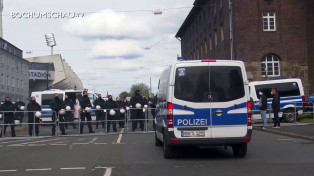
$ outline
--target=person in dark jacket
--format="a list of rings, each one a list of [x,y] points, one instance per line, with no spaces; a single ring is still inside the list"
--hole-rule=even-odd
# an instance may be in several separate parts
[[[16,137],[15,130],[15,125],[14,116],[15,106],[11,101],[10,97],[6,97],[5,101],[0,107],[0,112],[2,112],[4,117],[3,122],[4,122],[3,127],[4,137],[6,133],[6,129],[7,125],[5,124],[9,124],[11,131],[12,137]],[[0,136],[2,137],[2,129],[1,132]],[[10,111],[12,112],[7,112]]]
[[[100,107],[102,110],[96,110],[96,129],[98,129],[99,122],[102,126],[103,129],[105,126],[105,121],[104,123],[105,118],[105,114],[103,110],[104,109],[105,109],[105,103],[106,103],[104,99],[103,99],[101,94],[98,94],[98,99],[95,100],[93,104],[94,104],[95,108],[96,106],[100,106]]]
[[[280,110],[280,97],[278,92],[276,88],[273,88],[271,94],[272,92],[273,98],[272,103],[272,107],[274,115],[274,128],[280,128],[280,119],[278,114]]]
[[[42,111],[42,109],[40,105],[36,102],[36,98],[35,97],[31,97],[30,103],[27,106],[28,115],[29,131],[29,135],[31,136],[33,135],[34,119],[35,121],[35,133],[37,137],[39,134],[39,125],[40,121],[39,118],[35,117],[35,112],[40,111]]]
[[[131,111],[132,127],[132,131],[135,131],[137,129],[137,125],[139,122],[141,130],[144,131],[144,118],[143,109],[142,109],[144,105],[144,101],[142,96],[140,95],[140,91],[136,89],[135,94],[132,98],[131,97],[130,104],[132,107],[132,108],[136,108],[136,104],[140,104],[141,106],[141,108],[136,109],[132,109]]]
[[[15,104],[16,109],[15,118],[16,120],[20,120],[20,123],[23,123],[24,114],[24,110],[21,110],[22,105],[24,107],[25,107],[25,103],[23,101],[22,102],[18,96],[17,101]]]
[[[121,99],[118,103],[117,101],[118,106],[120,109],[124,109],[125,111],[125,113],[118,113],[120,114],[119,123],[119,127],[121,128],[125,128],[126,112],[126,107],[130,106],[129,105],[129,103],[126,99],[126,97],[121,97]]]
[[[63,100],[60,99],[58,93],[55,93],[54,95],[54,99],[50,104],[50,108],[53,110],[52,121],[55,122],[57,117],[59,121],[59,127],[62,134],[62,135],[66,135],[64,125],[65,120],[64,119],[64,115],[58,113],[61,109],[65,109],[65,105],[63,101]],[[52,136],[56,135],[55,134],[56,126],[54,123],[52,126]]]
[[[117,112],[115,116],[111,116],[110,113],[111,110],[115,110],[115,112],[117,107],[118,109],[118,106],[115,101],[114,102],[111,95],[109,95],[108,98],[108,100],[105,105],[105,109],[107,109],[107,132],[110,132],[110,126],[112,123],[113,131],[116,132],[117,132],[116,122],[117,118],[116,118],[117,116]]]
[[[263,127],[261,128],[266,129],[267,129],[267,116],[266,118],[267,110],[267,98],[262,91],[259,91],[260,100],[259,102],[259,106],[261,117],[263,120]]]
[[[65,122],[68,122],[63,125],[65,125],[65,129],[68,129],[68,126],[70,123],[73,127],[73,129],[76,129],[76,126],[74,122],[74,103],[71,98],[68,97],[68,95],[65,95],[65,101],[64,101],[66,108],[68,105],[71,109],[70,111],[66,111],[66,113],[64,117]]]
[[[92,124],[91,122],[92,120],[90,112],[86,111],[85,108],[91,108],[92,106],[92,105],[88,96],[88,92],[87,91],[83,91],[83,95],[82,99],[80,103],[82,109],[81,116],[81,117],[80,134],[83,134],[84,124],[86,118],[88,129],[89,129],[89,133],[95,133],[92,128]]]
[[[154,120],[156,116],[156,110],[157,100],[157,96],[154,96],[154,94],[151,94],[149,100],[148,104],[150,105],[151,111],[150,111],[153,118],[153,128],[155,131],[155,120]]]

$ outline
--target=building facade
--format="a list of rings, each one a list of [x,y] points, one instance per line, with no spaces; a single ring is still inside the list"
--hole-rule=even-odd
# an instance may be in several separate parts
[[[4,101],[5,97],[9,96],[14,102],[19,97],[23,101],[28,101],[29,99],[28,95],[29,89],[28,61],[23,59],[23,51],[1,38],[0,39],[0,101]]]
[[[306,95],[314,92],[314,0],[208,0],[195,0],[193,8],[179,30],[176,36],[181,42],[182,55],[186,60],[205,59],[210,59],[241,60],[245,62],[248,76],[250,80],[259,80],[296,77],[302,79],[305,89]]]
[[[30,86],[29,93],[36,91],[41,91],[49,89],[62,89],[60,90],[70,89],[83,90],[83,84],[79,78],[69,65],[62,57],[62,56],[58,54],[54,55],[44,56],[38,57],[26,58],[29,62],[29,84]],[[46,79],[48,74],[48,80]]]

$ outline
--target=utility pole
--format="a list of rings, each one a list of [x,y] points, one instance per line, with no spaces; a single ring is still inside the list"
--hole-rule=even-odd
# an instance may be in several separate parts
[[[149,94],[153,93],[152,92],[152,91],[151,78],[150,76],[150,90]]]
[[[2,22],[3,8],[3,0],[0,0],[0,37],[3,38],[3,26]]]
[[[230,46],[231,60],[234,60],[234,41],[233,36],[234,38],[233,23],[233,7],[232,0],[229,0],[229,15],[230,31]]]

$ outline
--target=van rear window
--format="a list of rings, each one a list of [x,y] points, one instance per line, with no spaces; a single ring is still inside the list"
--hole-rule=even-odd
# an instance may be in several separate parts
[[[234,100],[245,97],[244,85],[242,72],[240,67],[234,66],[198,66],[196,67],[185,67],[177,68],[176,72],[174,96],[178,99],[191,102],[225,102]]]
[[[42,94],[42,100],[41,105],[44,105],[42,106],[46,105],[50,105],[50,104],[54,99],[54,94]],[[61,100],[63,100],[63,96],[64,95],[60,94],[58,95]]]
[[[299,86],[297,82],[288,82],[286,83],[279,83],[260,85],[256,85],[255,87],[258,99],[259,97],[260,99],[259,93],[260,89],[267,97],[268,98],[272,98],[271,91],[272,88],[277,88],[277,89],[279,93],[280,97],[286,97],[301,96]]]

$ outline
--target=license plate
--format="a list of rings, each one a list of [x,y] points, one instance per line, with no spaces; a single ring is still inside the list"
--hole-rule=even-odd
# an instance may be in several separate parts
[[[205,137],[205,131],[181,131],[181,136],[184,137]]]

